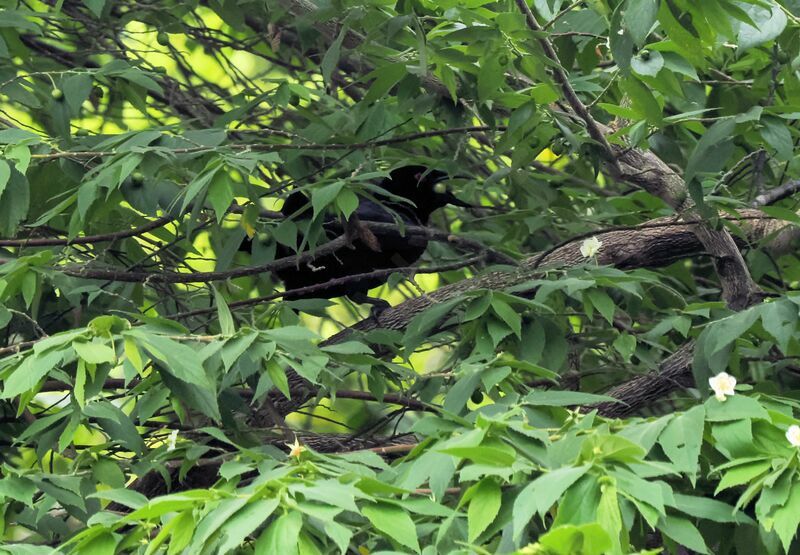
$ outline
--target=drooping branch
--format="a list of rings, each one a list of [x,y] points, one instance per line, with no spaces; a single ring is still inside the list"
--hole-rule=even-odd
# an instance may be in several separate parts
[[[312,261],[315,257],[330,254],[346,246],[350,239],[344,234],[320,246],[314,251],[286,257],[260,265],[237,268],[228,271],[180,273],[172,272],[151,272],[129,271],[121,269],[110,269],[92,268],[84,266],[68,266],[58,270],[69,276],[89,279],[98,279],[134,283],[200,283],[231,279],[284,269]]]
[[[110,233],[75,237],[71,239],[54,237],[44,238],[0,239],[0,247],[34,247],[78,245],[93,244],[113,241],[138,236],[163,226],[175,220],[172,216],[164,216],[139,227]]]
[[[241,152],[269,152],[285,150],[345,150],[375,148],[405,143],[427,138],[447,136],[456,134],[463,135],[489,131],[504,131],[506,126],[491,127],[487,126],[464,126],[460,127],[424,131],[406,134],[384,139],[354,143],[232,143],[219,146],[203,146],[176,148],[167,151],[173,155],[194,154],[208,152],[226,150]],[[32,159],[45,161],[64,158],[77,159],[90,159],[114,156],[120,154],[115,150],[92,151],[79,151],[61,151],[31,155]],[[158,152],[163,153],[164,149],[159,147]],[[143,147],[142,151],[147,153],[147,148]]]
[[[354,274],[320,283],[286,291],[281,291],[260,297],[227,303],[230,310],[258,305],[284,297],[301,295],[306,296],[312,296],[316,293],[326,289],[343,285],[365,279],[378,278],[387,278],[394,273],[403,273],[426,274],[445,272],[463,268],[479,263],[485,259],[486,255],[480,255],[460,261],[429,267],[421,267],[411,266],[392,268],[363,273]],[[168,317],[174,319],[185,318],[215,312],[217,307],[210,307],[173,314]]]
[[[311,262],[316,258],[332,253],[347,246],[350,240],[345,233],[318,247],[312,252],[307,252],[278,259],[261,265],[242,267],[224,271],[183,273],[173,272],[152,272],[134,271],[112,268],[94,268],[86,266],[68,266],[57,269],[66,275],[88,279],[98,279],[134,283],[202,283],[236,278],[281,270]],[[508,256],[488,248],[477,241],[432,228],[421,226],[408,226],[403,230],[410,242],[436,240],[482,254],[491,262],[513,265],[517,262]],[[361,222],[362,226],[371,230],[375,235],[396,234],[399,230],[395,223]],[[333,229],[343,228],[337,223],[333,223],[329,226]]]

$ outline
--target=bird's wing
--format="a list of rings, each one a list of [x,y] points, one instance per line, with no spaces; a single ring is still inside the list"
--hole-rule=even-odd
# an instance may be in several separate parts
[[[280,211],[285,216],[300,215],[297,213],[303,213],[309,209],[310,209],[310,200],[300,191],[296,191],[291,193],[284,203]]]

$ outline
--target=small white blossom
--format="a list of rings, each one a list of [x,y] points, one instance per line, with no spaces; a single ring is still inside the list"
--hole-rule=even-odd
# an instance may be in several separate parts
[[[167,451],[171,451],[175,450],[178,434],[178,430],[174,428],[169,435],[167,445]]]
[[[581,255],[587,258],[592,258],[597,255],[603,243],[596,237],[592,237],[583,241],[580,250]]]
[[[724,372],[722,372],[709,379],[709,385],[714,392],[716,398],[720,401],[725,401],[726,396],[733,396],[735,393],[734,389],[736,384],[736,378]]]
[[[790,444],[795,447],[800,447],[800,426],[796,425],[791,425],[788,429],[786,433],[786,437]]]

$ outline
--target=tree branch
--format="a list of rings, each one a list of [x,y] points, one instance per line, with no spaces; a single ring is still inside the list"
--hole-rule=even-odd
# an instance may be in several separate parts
[[[72,239],[62,238],[36,238],[14,239],[0,239],[0,247],[32,247],[55,246],[63,246],[85,244],[90,244],[113,241],[131,237],[138,236],[163,226],[175,220],[173,216],[164,216],[139,227],[116,232],[78,237]]]

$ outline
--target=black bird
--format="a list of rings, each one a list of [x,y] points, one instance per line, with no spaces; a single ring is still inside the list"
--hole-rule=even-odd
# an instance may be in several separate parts
[[[391,232],[375,234],[359,228],[359,222],[397,223],[396,217],[409,226],[426,225],[432,212],[448,204],[472,208],[448,191],[440,191],[436,185],[449,178],[446,173],[413,164],[393,170],[378,186],[398,199],[381,193],[374,194],[377,202],[363,198],[350,218],[350,227],[356,229],[352,243],[334,253],[317,257],[310,262],[275,272],[285,285],[287,299],[348,297],[357,302],[373,304],[378,309],[387,308],[388,302],[367,296],[368,290],[386,282],[386,276],[359,278],[317,289],[312,293],[291,294],[291,290],[324,283],[333,279],[385,269],[413,265],[423,254],[427,246],[427,240],[419,235],[413,238],[403,235],[399,227]],[[301,220],[311,218],[310,201],[300,192],[295,192],[288,197],[280,211],[286,216]],[[324,221],[323,227],[328,238],[332,239],[342,232],[341,226],[336,226],[337,220],[331,217]],[[277,256],[281,258],[295,253],[287,247],[278,243]]]

